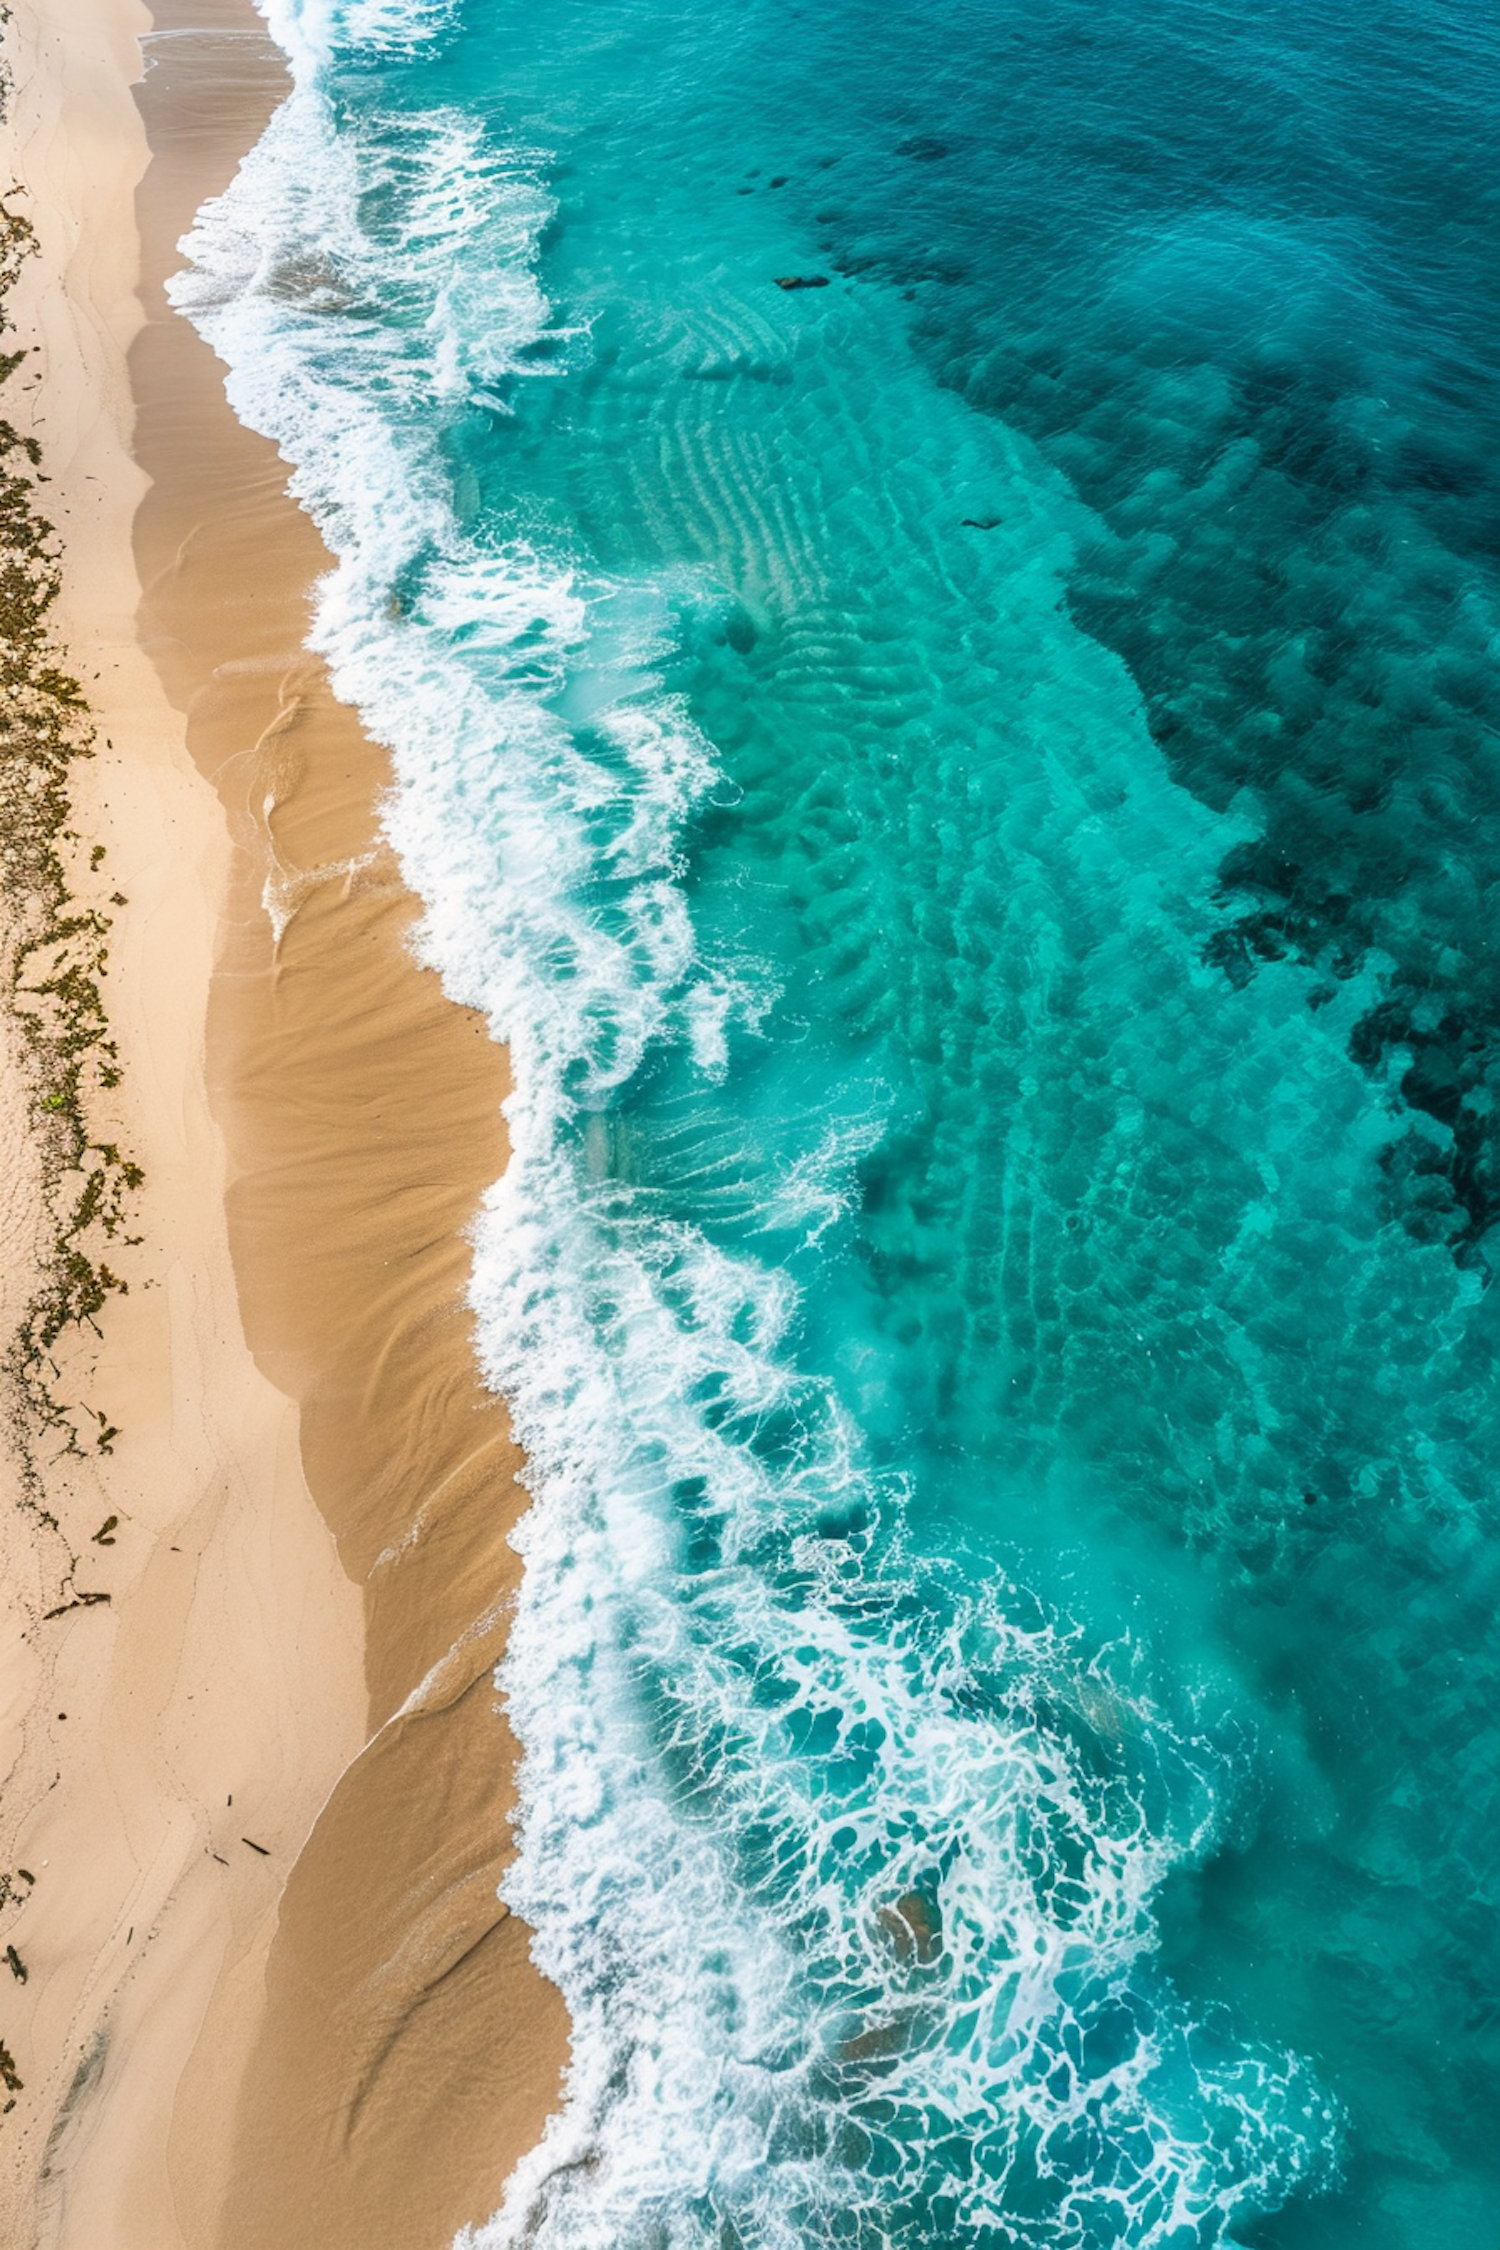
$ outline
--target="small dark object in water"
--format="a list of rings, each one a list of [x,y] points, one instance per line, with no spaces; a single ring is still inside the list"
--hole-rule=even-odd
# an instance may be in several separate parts
[[[883,1906],[877,1910],[875,1920],[902,1963],[928,1966],[939,1958],[943,1949],[941,1920],[936,1906],[918,1891],[908,1891],[891,1906]]]
[[[966,518],[961,520],[962,527],[978,529],[982,531],[989,531],[999,527],[1004,519],[996,516],[979,519]]]
[[[6,1949],[5,1958],[16,1980],[22,1983],[27,1981],[29,1973],[14,1944],[9,1944]]]
[[[950,154],[950,144],[935,136],[929,135],[915,135],[898,144],[896,151],[898,155],[919,161],[929,162],[942,160]]]
[[[1317,1493],[1309,1490],[1303,1492],[1302,1497],[1304,1505],[1311,1506],[1316,1505],[1318,1498]]]
[[[271,1856],[268,1848],[260,1845],[247,1837],[242,1837],[241,1841],[261,1856]]]
[[[772,178],[769,183],[770,189],[778,189],[784,186],[787,182],[788,176],[784,175],[779,175]]]
[[[774,277],[774,285],[783,291],[790,292],[811,289],[820,289],[829,286],[829,277],[818,275],[805,276],[793,275],[791,276]]]

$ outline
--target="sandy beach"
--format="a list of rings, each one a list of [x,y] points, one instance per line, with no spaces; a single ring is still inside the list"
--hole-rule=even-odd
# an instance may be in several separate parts
[[[436,2248],[488,2213],[558,2097],[567,2020],[494,1892],[506,1856],[512,1751],[491,1683],[518,1565],[506,1537],[525,1499],[503,1410],[472,1372],[464,1227],[503,1160],[504,1056],[407,949],[415,908],[377,831],[385,765],[302,651],[309,588],[327,561],[272,449],[233,420],[213,357],[161,293],[196,205],[225,184],[283,88],[281,61],[242,0],[141,10],[125,0],[23,0],[6,34],[13,89],[4,140],[39,246],[11,300],[16,343],[40,349],[11,385],[7,412],[40,440],[65,571],[56,624],[99,723],[98,756],[74,770],[79,895],[116,898],[106,999],[124,1073],[106,1127],[145,1169],[121,1270],[129,1288],[61,1367],[120,1426],[112,1454],[47,1467],[48,1503],[108,1600],[47,1620],[46,1560],[24,1515],[5,1510],[1,1869],[26,1867],[0,1925],[28,1974],[3,1980],[0,2029],[24,2087],[0,2125],[0,2233],[7,2242],[126,2250]],[[5,1263],[12,1272],[40,1227],[12,1054],[3,1098]]]

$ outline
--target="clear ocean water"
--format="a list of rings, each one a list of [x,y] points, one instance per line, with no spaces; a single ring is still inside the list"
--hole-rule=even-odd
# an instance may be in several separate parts
[[[1500,2239],[1496,1905],[1497,966],[1495,17],[1475,0],[1116,0],[821,0],[269,0],[297,89],[192,239],[177,296],[228,361],[236,411],[279,442],[336,556],[315,638],[396,766],[389,817],[441,974],[513,1050],[512,1159],[475,1236],[482,1349],[533,1463],[525,1589],[502,1682],[524,1748],[522,1852],[508,1887],[577,2030],[570,2104],[473,2250],[801,2250],[801,2245],[1462,2250]]]

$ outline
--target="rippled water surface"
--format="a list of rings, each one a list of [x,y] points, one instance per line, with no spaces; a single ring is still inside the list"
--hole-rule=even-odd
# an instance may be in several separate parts
[[[1494,20],[1477,6],[1135,5],[608,0],[279,0],[299,89],[195,238],[179,296],[228,360],[237,411],[277,437],[339,560],[317,626],[339,684],[396,759],[391,821],[443,975],[513,1047],[513,1160],[479,1227],[475,1290],[485,1355],[533,1462],[526,1589],[503,1682],[526,1752],[522,1854],[509,1886],[577,2027],[570,2107],[478,2243],[592,2250],[784,2250],[820,2244],[1442,2250],[1496,2233],[1494,1301],[1500,1253],[1496,1000]]]

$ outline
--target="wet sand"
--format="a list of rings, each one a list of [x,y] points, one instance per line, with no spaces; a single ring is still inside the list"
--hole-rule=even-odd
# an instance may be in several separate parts
[[[377,827],[384,762],[301,650],[310,585],[328,559],[265,442],[239,428],[223,399],[221,370],[164,300],[176,240],[260,129],[285,81],[244,0],[163,0],[131,108],[132,38],[147,27],[128,0],[24,0],[11,50],[37,48],[49,86],[17,75],[17,134],[33,196],[79,213],[31,287],[49,342],[39,432],[77,521],[59,512],[69,586],[61,624],[114,747],[85,772],[77,826],[107,845],[121,909],[109,1006],[122,1028],[124,1130],[148,1173],[129,1297],[90,1371],[126,1433],[75,1503],[128,1517],[113,1602],[74,1621],[59,1659],[92,1681],[26,1752],[62,1778],[44,1793],[25,1842],[79,1897],[43,1946],[45,1888],[26,1906],[39,1971],[25,1987],[32,2123],[0,2147],[18,2209],[79,2064],[104,2031],[41,2183],[35,2239],[111,2250],[436,2250],[494,2205],[556,2101],[567,2033],[560,2001],[494,1894],[508,1846],[512,1750],[490,1677],[520,1567],[506,1541],[524,1497],[503,1410],[477,1383],[463,1230],[503,1160],[504,1057],[406,943],[416,913]],[[131,1912],[126,1866],[159,1868],[156,1919]],[[80,405],[65,411],[60,377],[71,351]]]

